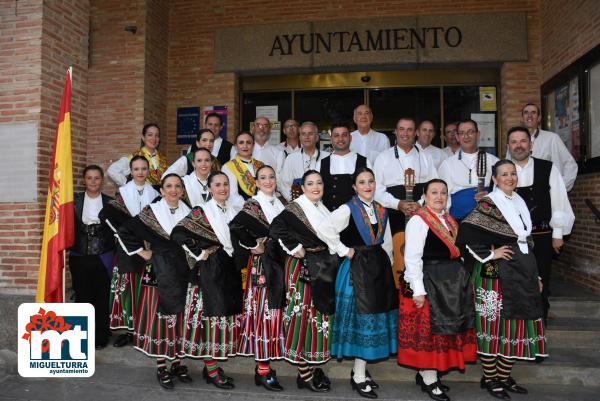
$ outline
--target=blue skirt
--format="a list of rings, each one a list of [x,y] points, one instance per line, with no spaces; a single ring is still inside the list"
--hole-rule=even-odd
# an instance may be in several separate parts
[[[336,293],[336,309],[334,317],[331,350],[331,355],[339,359],[346,358],[358,358],[371,361],[384,359],[397,352],[398,320],[398,309],[383,313],[371,314],[357,314],[355,308],[354,289],[350,282],[350,260],[345,258],[340,266],[337,277],[335,289]]]

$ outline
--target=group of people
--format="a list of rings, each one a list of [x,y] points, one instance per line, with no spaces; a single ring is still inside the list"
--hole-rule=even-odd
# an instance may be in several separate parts
[[[528,127],[512,127],[506,135],[510,157],[502,160],[478,149],[479,132],[475,121],[467,120],[445,127],[449,147],[441,151],[430,144],[435,132],[431,121],[416,122],[407,116],[399,119],[395,128],[396,144],[391,148],[387,136],[371,129],[372,111],[363,104],[354,109],[355,132],[345,123],[334,123],[331,133],[332,154],[318,148],[319,132],[315,123],[287,120],[282,127],[287,139],[279,146],[269,145],[270,125],[265,116],[256,118],[252,132],[238,132],[233,145],[219,137],[221,117],[210,113],[188,152],[169,167],[158,150],[160,131],[155,123],[143,127],[141,148],[109,166],[108,175],[120,186],[114,199],[101,193],[103,169],[93,164],[84,170],[85,192],[75,195],[76,243],[69,256],[76,302],[90,302],[96,306],[96,348],[106,346],[111,329],[126,329],[113,345],[122,347],[132,341],[136,349],[157,359],[157,381],[166,389],[175,388],[174,378],[186,383],[193,380],[182,360],[186,358],[203,359],[203,379],[221,389],[234,389],[234,381],[218,363],[234,356],[254,356],[256,385],[272,391],[284,390],[270,362],[283,359],[297,366],[297,386],[317,393],[331,390],[331,383],[322,367],[331,358],[354,360],[349,383],[362,397],[377,398],[377,385],[366,366],[396,355],[398,364],[416,369],[416,384],[434,400],[448,400],[448,386],[440,382],[440,374],[480,359],[484,371],[480,385],[496,398],[509,399],[509,392],[526,393],[510,374],[516,359],[531,360],[547,356],[544,327],[548,311],[548,288],[552,250],[559,251],[574,222],[563,175],[566,167],[531,156],[532,143],[547,142],[545,131],[531,133]],[[531,106],[527,104],[523,113],[526,124]]]

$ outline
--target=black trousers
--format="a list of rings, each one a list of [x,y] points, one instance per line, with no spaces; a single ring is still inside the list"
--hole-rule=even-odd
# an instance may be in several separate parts
[[[73,288],[75,293],[75,301],[78,303],[90,303],[95,307],[96,345],[108,342],[109,328],[109,311],[110,281],[105,268],[99,256],[80,256],[70,255],[69,262]]]
[[[533,233],[534,247],[534,255],[535,255],[538,268],[538,273],[542,280],[543,285],[542,298],[542,303],[544,310],[544,321],[546,321],[550,304],[549,303],[550,288],[551,268],[554,252],[552,245],[552,235],[551,231],[546,233]]]

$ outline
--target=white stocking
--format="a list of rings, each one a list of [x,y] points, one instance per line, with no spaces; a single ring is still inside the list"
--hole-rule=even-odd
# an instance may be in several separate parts
[[[430,385],[436,382],[437,382],[438,378],[437,374],[437,370],[420,370],[419,373],[423,379],[423,381],[426,385]],[[435,388],[432,392],[436,395],[440,395],[442,393],[440,389],[439,388]]]

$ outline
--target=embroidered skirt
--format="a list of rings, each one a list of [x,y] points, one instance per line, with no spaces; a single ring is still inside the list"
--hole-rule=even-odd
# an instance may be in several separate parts
[[[286,298],[288,304],[284,312],[284,358],[290,362],[295,363],[304,362],[314,364],[327,362],[330,358],[330,338],[329,315],[321,314],[313,305],[311,294],[311,285],[299,280],[300,272],[300,265],[299,260],[293,257],[287,257],[285,266],[287,290]]]
[[[135,318],[136,328],[134,332],[134,348],[150,356],[161,358],[173,359],[176,357],[182,357],[181,346],[182,324],[182,313],[171,315],[166,315],[159,313],[158,309],[159,301],[159,296],[158,287],[152,286],[142,285],[137,311]]]
[[[356,314],[355,304],[354,289],[350,281],[350,270],[351,262],[346,257],[341,265],[336,280],[336,305],[332,332],[331,355],[340,359],[347,357],[358,358],[370,361],[388,358],[390,354],[395,354],[397,350],[397,342],[398,322],[396,309],[385,313],[367,314]]]
[[[224,360],[237,354],[240,329],[240,315],[207,317],[203,316],[203,309],[202,292],[198,285],[189,284],[188,290],[182,331],[182,350],[185,356],[196,358],[211,358]]]
[[[433,369],[443,372],[452,369],[465,370],[465,363],[476,361],[476,344],[474,330],[470,329],[458,335],[433,335],[431,332],[429,306],[427,298],[422,308],[416,308],[412,298],[404,296],[401,291],[400,298],[398,342],[398,363],[404,365],[420,369]]]
[[[135,331],[135,316],[137,312],[137,301],[139,300],[141,291],[141,273],[129,273],[119,274],[117,265],[115,266],[113,272],[111,283],[109,304],[110,308],[110,328],[114,330],[119,329],[126,329],[129,331]]]
[[[252,283],[251,274],[247,274],[244,299],[244,307],[241,322],[241,332],[238,351],[239,355],[249,356],[254,355],[256,361],[267,361],[277,359],[282,359],[284,354],[283,347],[284,342],[283,338],[282,309],[270,309],[269,307],[266,287],[255,287]],[[260,263],[260,257],[249,257],[248,272],[259,267],[256,265]]]
[[[498,278],[482,278],[480,273],[483,265],[476,262],[473,271],[473,276],[475,299],[475,327],[477,339],[477,350],[479,354],[495,356],[499,355],[511,358],[533,360],[538,356],[547,356],[546,341],[542,319],[531,320],[515,319],[504,319],[502,315],[502,292]]]

